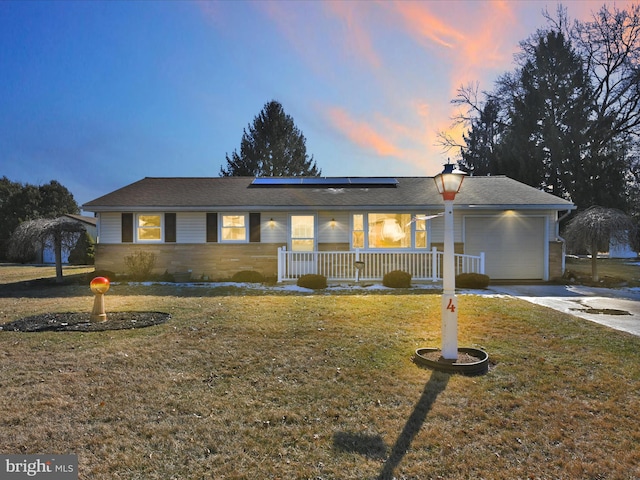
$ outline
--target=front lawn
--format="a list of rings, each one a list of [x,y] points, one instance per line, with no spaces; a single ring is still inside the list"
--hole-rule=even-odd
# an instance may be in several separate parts
[[[160,326],[125,331],[36,333],[0,332],[0,453],[77,453],[80,479],[287,479],[576,478],[631,479],[640,477],[640,423],[640,338],[515,299],[460,296],[459,345],[486,348],[493,363],[488,374],[478,377],[452,376],[420,368],[410,361],[415,348],[440,345],[440,295],[368,295],[216,296],[207,290],[163,289],[159,296],[150,288],[114,285],[106,296],[107,311],[159,311],[171,313],[172,319]],[[30,294],[21,290],[0,295],[0,324],[38,313],[91,310],[92,296],[89,290],[70,285]]]

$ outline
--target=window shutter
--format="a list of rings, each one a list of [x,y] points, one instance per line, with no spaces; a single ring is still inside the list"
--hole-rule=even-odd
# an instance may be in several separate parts
[[[249,236],[250,242],[255,243],[260,243],[261,239],[260,213],[249,213]]]
[[[122,243],[133,243],[133,233],[134,229],[133,220],[133,213],[122,213],[121,218],[121,239]]]
[[[170,243],[176,243],[176,213],[165,213],[164,218],[165,223],[164,234],[164,238],[165,242]]]
[[[218,219],[217,213],[206,213],[206,242],[218,242],[217,233],[218,229],[217,222],[218,224],[217,218]]]

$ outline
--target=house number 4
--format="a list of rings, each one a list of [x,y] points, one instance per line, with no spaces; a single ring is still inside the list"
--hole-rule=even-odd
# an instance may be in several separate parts
[[[448,305],[447,305],[446,309],[451,311],[452,313],[455,312],[456,307],[454,303],[453,304],[453,299],[450,298],[449,301]]]

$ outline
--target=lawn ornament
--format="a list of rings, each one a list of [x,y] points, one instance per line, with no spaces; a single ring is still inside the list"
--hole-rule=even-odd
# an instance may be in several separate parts
[[[110,286],[110,283],[108,279],[104,277],[95,277],[90,283],[90,287],[94,295],[95,293],[93,310],[90,317],[92,322],[104,322],[107,320],[107,316],[105,312],[104,299],[104,295],[108,290]]]

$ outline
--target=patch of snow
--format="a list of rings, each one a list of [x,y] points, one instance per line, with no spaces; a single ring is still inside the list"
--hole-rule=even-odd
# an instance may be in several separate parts
[[[380,283],[370,283],[355,284],[351,283],[337,284],[329,284],[326,289],[316,290],[297,286],[296,284],[284,284],[266,285],[258,283],[222,282],[128,282],[128,286],[152,286],[156,285],[165,286],[171,286],[185,288],[207,288],[211,289],[220,288],[232,288],[252,290],[280,292],[318,293],[323,292],[344,292],[363,293],[375,291],[394,291],[395,289],[385,286]],[[428,291],[437,290],[441,290],[441,284],[437,283],[413,284],[410,290],[423,290]],[[111,282],[112,286],[122,284],[119,282]]]

